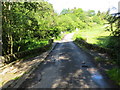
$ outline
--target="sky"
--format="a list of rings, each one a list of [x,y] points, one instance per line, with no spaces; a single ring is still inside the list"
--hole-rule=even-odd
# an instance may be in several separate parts
[[[111,13],[116,13],[118,10],[118,3],[120,0],[45,0],[47,1],[52,4],[53,4],[53,7],[56,12],[59,13],[64,9],[69,9],[67,8],[72,9],[75,7],[78,8],[82,8],[82,9],[87,11],[88,10],[95,10],[97,12],[99,10],[103,12],[103,11],[107,11],[109,7],[110,8],[114,7],[117,9],[113,9],[112,8]]]

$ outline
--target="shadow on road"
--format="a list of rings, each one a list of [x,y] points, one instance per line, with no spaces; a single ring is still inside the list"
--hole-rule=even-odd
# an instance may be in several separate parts
[[[106,79],[100,72],[96,67],[93,56],[86,52],[85,51],[74,44],[73,41],[69,41],[63,40],[62,42],[58,42],[55,48],[49,55],[46,59],[46,60],[43,64],[36,68],[36,70],[28,77],[27,78],[25,82],[24,81],[20,87],[21,88],[113,88],[114,86],[110,84],[112,83],[107,81]],[[8,81],[3,87],[9,83],[12,81]]]

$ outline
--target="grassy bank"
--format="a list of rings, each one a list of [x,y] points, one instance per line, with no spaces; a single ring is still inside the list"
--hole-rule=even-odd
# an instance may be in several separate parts
[[[96,44],[100,46],[104,47],[105,42],[107,40],[109,39],[110,32],[106,31],[105,32],[105,27],[102,25],[97,25],[93,27],[92,28],[80,30],[75,32],[74,37],[74,39],[79,38],[84,38],[82,39],[87,40],[85,41],[91,44]],[[100,39],[101,41],[105,41],[104,42],[100,43],[99,44]]]

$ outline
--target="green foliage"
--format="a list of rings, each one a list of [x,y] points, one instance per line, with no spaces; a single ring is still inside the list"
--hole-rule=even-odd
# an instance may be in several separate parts
[[[76,32],[75,33],[73,36],[73,40],[78,39],[76,38],[86,40],[86,37],[82,37],[80,30]]]
[[[70,13],[70,10],[68,9],[63,9],[60,14],[66,14]]]
[[[107,36],[111,35],[110,34],[110,32],[105,31],[103,26],[101,25],[94,25],[94,27],[83,29],[80,30],[75,32],[75,36],[74,34],[75,39],[81,37],[85,39],[88,43],[94,44],[98,44],[98,42],[100,42],[99,38]]]
[[[54,11],[52,5],[47,2],[43,1],[43,2],[23,2],[4,2],[3,1],[2,6],[3,11],[2,9],[3,17],[2,15],[3,36],[3,54],[11,54],[16,52],[23,51],[28,49],[32,49],[32,48],[44,45],[46,45],[48,40],[53,37],[57,36],[60,32],[58,29],[55,29],[56,23],[54,18],[58,16],[54,13]]]
[[[99,62],[100,61],[104,62],[104,60],[100,57],[97,56],[93,59],[95,59],[95,61]]]
[[[101,24],[102,20],[101,22],[101,18],[96,15],[95,16],[94,15],[92,19],[93,21],[94,22],[98,24]]]
[[[64,9],[61,13],[61,14],[58,19],[57,21],[59,26],[57,27],[60,29],[64,31],[64,30],[67,31],[72,31],[77,28],[82,29],[87,28],[91,25],[89,24],[91,21],[89,17],[89,15],[88,17],[85,11],[84,11],[80,8],[77,9],[75,8],[73,9],[69,10],[71,9],[66,10],[68,9]],[[92,12],[91,14],[93,14]]]
[[[74,21],[71,19],[73,18],[71,18],[67,15],[61,15],[58,19],[57,24],[59,25],[58,28],[59,29],[61,30],[59,31],[70,31],[75,29],[74,25]]]
[[[120,14],[119,13],[111,15],[110,13],[109,15],[109,10],[107,14],[105,17],[106,20],[108,25],[109,25],[106,30],[111,31],[113,32],[111,33],[113,36],[117,36],[120,37],[120,15],[119,17]]]
[[[120,52],[120,44],[119,40],[120,42],[120,37],[113,36],[109,36],[107,40],[104,40],[104,43],[102,45],[103,47],[108,48],[114,51],[115,56],[113,57],[115,62],[116,62],[117,65],[120,65],[120,60],[119,62],[120,58],[120,54],[119,56]],[[100,40],[100,42],[101,42],[101,41]]]
[[[109,37],[109,38],[106,43],[107,43],[106,47],[109,48],[113,49],[113,50],[117,49],[117,51],[119,47],[120,49],[120,43],[118,42],[120,39],[120,38],[113,36]]]
[[[91,17],[95,15],[95,11],[93,10],[88,10],[87,12],[87,16]]]
[[[15,76],[17,77],[13,78],[13,80],[17,80],[22,76]]]
[[[120,73],[120,69],[119,68],[116,68],[112,69],[108,71],[107,72],[111,79],[115,81],[116,81],[117,84],[120,85],[120,77],[119,79]]]
[[[94,10],[90,10],[87,12],[84,11],[80,8],[69,9],[65,9],[60,13],[62,14],[58,15],[54,12],[53,7],[52,5],[47,2],[43,1],[41,2],[4,2],[2,3],[3,7],[2,8],[3,14],[2,19],[3,19],[2,23],[3,29],[3,53],[4,55],[22,51],[29,49],[32,49],[36,47],[42,46],[47,44],[49,39],[54,38],[52,37],[57,38],[61,32],[71,32],[75,30],[76,28],[83,29],[92,27],[95,23],[100,24],[100,17],[95,15],[95,14]]]

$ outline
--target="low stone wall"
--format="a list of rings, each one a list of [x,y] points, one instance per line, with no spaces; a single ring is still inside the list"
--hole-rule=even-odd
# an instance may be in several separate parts
[[[2,61],[2,63],[7,63],[7,64],[22,58],[25,57],[36,54],[37,53],[42,53],[46,51],[51,48],[52,44],[49,44],[43,47],[37,48],[30,50],[28,50],[16,53],[3,56],[0,58]]]
[[[86,48],[98,51],[102,53],[106,53],[110,56],[114,56],[115,54],[112,50],[100,47],[94,44],[90,44],[85,41],[86,40],[80,39],[76,39],[75,42],[81,45],[86,47]]]

